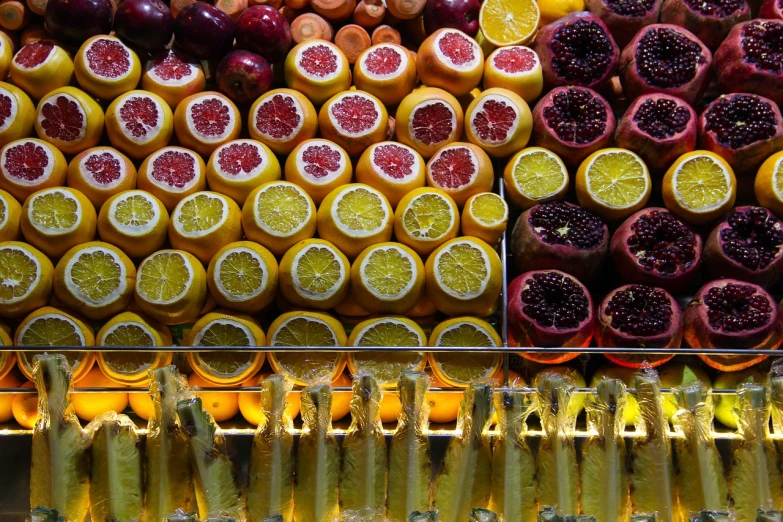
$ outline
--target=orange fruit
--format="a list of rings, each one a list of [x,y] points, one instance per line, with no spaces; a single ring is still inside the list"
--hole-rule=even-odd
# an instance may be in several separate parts
[[[537,0],[487,0],[482,5],[479,16],[479,23],[482,35],[490,43],[499,47],[513,45],[524,44],[532,40],[536,33],[541,17]]]
[[[238,404],[240,412],[247,422],[254,426],[258,426],[262,419],[261,391],[254,391],[252,392],[238,392]],[[301,400],[301,392],[289,391],[286,398],[285,414],[292,419],[296,417],[299,413]],[[260,373],[255,376],[250,378],[240,386],[244,388],[253,387],[259,387],[264,379],[270,375],[267,373]]]
[[[390,204],[395,208],[403,197],[412,191],[425,186],[426,182],[425,171],[425,162],[419,153],[410,146],[398,143],[384,141],[372,145],[365,150],[358,162],[356,168],[356,181],[370,186],[378,190],[386,196]]]
[[[157,95],[144,91],[134,90],[123,94],[116,98],[108,107],[105,118],[106,130],[110,143],[133,158],[139,160],[168,144],[173,134],[173,115],[167,103]]]
[[[202,399],[202,405],[213,417],[216,422],[223,422],[231,419],[239,413],[239,392],[203,391],[196,391],[195,395]],[[207,389],[220,387],[210,383],[194,373],[188,377],[188,384],[192,387],[197,387]]]
[[[36,192],[26,200],[22,210],[21,229],[26,241],[53,258],[61,257],[66,251],[75,246],[95,239],[97,215],[93,204],[78,190],[65,187],[55,187]]]
[[[262,142],[277,154],[287,155],[301,142],[315,137],[318,129],[318,122],[317,113],[311,102],[301,93],[292,89],[281,88],[269,91],[257,99],[251,107],[248,124],[250,136],[254,139]]]
[[[480,93],[471,103],[468,107],[465,114],[465,128],[467,137],[469,141],[481,147],[494,157],[505,157],[513,154],[524,148],[529,141],[532,129],[532,114],[525,100],[511,91],[503,88],[491,88]]]
[[[351,157],[357,157],[369,146],[384,140],[387,134],[388,114],[384,105],[378,98],[366,92],[360,91],[345,91],[337,94],[328,100],[322,107],[319,113],[319,125],[321,134],[326,138],[336,143],[345,149]]]
[[[0,82],[0,101],[3,105],[4,113],[0,119],[0,147],[8,143],[31,135],[35,116],[35,107],[29,96],[19,88],[8,83]],[[0,56],[1,58],[5,44],[0,36]]]
[[[196,192],[205,190],[206,186],[205,172],[206,167],[200,155],[181,147],[165,147],[153,153],[144,160],[139,169],[137,179],[137,187],[151,194],[160,200],[169,212],[173,211],[179,201]]]
[[[72,406],[78,417],[85,421],[91,421],[98,416],[106,412],[112,411],[120,413],[128,406],[128,393],[117,392],[119,393],[73,393],[72,398]],[[96,366],[87,375],[74,385],[75,390],[82,388],[125,388],[125,386],[117,384],[102,373]]]
[[[334,307],[335,313],[340,316],[350,318],[362,318],[370,315],[370,313],[359,305],[350,293],[343,299],[343,300]]]
[[[756,198],[759,204],[769,209],[778,216],[783,215],[783,179],[781,165],[783,165],[783,152],[777,152],[765,160],[759,168],[755,179],[754,190]]]
[[[22,203],[30,195],[38,190],[65,185],[67,164],[65,158],[58,148],[44,141],[33,138],[23,138],[7,144],[0,151],[0,189],[6,190]]]
[[[123,43],[119,38],[105,35],[96,35],[85,41],[76,54],[74,62],[74,70],[76,78],[82,88],[93,96],[107,101],[136,88],[141,76],[141,64],[136,53]]]
[[[129,405],[135,414],[147,422],[154,414],[154,405],[148,391],[147,385],[142,385],[143,391],[137,392],[129,392],[128,395]]]
[[[347,416],[350,412],[350,404],[352,395],[352,391],[334,391],[331,408],[332,417],[332,421],[338,421]],[[332,387],[352,387],[352,380],[347,374],[341,373],[332,383]]]
[[[284,66],[284,77],[288,87],[302,93],[316,106],[320,106],[331,97],[338,93],[349,89],[352,77],[348,61],[344,53],[334,44],[325,40],[315,39],[301,42],[288,52]]]
[[[281,176],[281,168],[277,158],[269,147],[254,140],[245,139],[231,141],[220,146],[212,153],[206,167],[206,179],[211,190],[230,197],[239,205],[243,205],[249,193],[262,184],[271,181],[279,180]]]
[[[690,224],[701,225],[713,222],[734,206],[737,194],[737,180],[731,166],[720,156],[712,152],[704,150],[696,150],[680,156],[670,167],[664,177],[661,191],[665,206],[673,213]]]
[[[464,95],[468,93],[480,83],[483,74],[484,62],[484,53],[476,41],[461,31],[450,28],[444,28],[436,31],[425,40],[419,48],[416,61],[418,74],[421,80],[426,86],[443,88],[455,96]]]
[[[199,63],[186,57],[177,51],[173,50],[166,50],[147,61],[141,78],[141,89],[159,95],[174,110],[183,99],[194,94],[205,90],[206,82],[203,68]]]
[[[425,395],[425,399],[430,407],[429,418],[430,422],[442,424],[453,422],[457,419],[458,414],[463,395],[462,390],[452,390],[450,391],[428,391]],[[432,375],[431,388],[450,388],[449,386]]]
[[[11,404],[12,416],[23,429],[33,430],[38,419],[38,393],[32,394],[13,394]],[[20,386],[21,388],[30,389],[36,387],[30,380]]]
[[[489,55],[484,65],[483,85],[485,89],[500,87],[510,90],[530,103],[538,99],[543,89],[543,76],[541,63],[537,53],[528,47],[522,46],[509,46],[497,49]]]
[[[480,193],[470,197],[464,207],[461,222],[463,235],[477,237],[491,245],[497,245],[507,228],[509,212],[508,204],[499,195],[492,193]]]
[[[84,151],[73,158],[68,167],[66,178],[67,185],[80,191],[91,201],[96,208],[101,208],[105,201],[119,193],[136,188],[137,170],[129,158],[114,148],[105,146],[99,146]]]
[[[18,51],[11,62],[10,71],[10,77],[13,83],[22,89],[34,99],[40,99],[53,90],[66,86],[72,83],[74,72],[74,65],[72,59],[63,48],[48,40],[42,40],[27,44]]]
[[[179,143],[183,146],[195,151],[203,156],[209,156],[218,146],[238,138],[242,128],[241,116],[236,106],[229,98],[215,91],[208,91],[191,95],[180,102],[174,114],[174,127]]]
[[[491,191],[494,183],[494,173],[491,161],[486,152],[480,147],[471,143],[458,142],[441,148],[428,162],[426,168],[426,176],[428,186],[439,189],[449,195],[459,207],[463,206],[471,196],[479,193]]]
[[[310,139],[302,142],[294,148],[285,163],[285,179],[304,189],[316,205],[320,205],[324,198],[335,189],[351,182],[353,173],[351,161],[345,149],[333,142],[323,139]]]
[[[161,248],[167,239],[168,232],[169,214],[159,199],[147,192],[140,190],[128,190],[115,195],[108,199],[101,208],[98,218],[97,228],[101,239],[119,248],[132,258],[144,258]]]
[[[341,302],[349,292],[351,275],[349,262],[345,255],[330,242],[319,239],[307,239],[291,247],[281,259],[279,267],[279,292],[285,300],[294,306],[308,309],[329,310]]]
[[[150,317],[164,324],[178,324],[191,322],[204,310],[207,299],[206,273],[201,262],[188,252],[177,250],[159,250],[145,259],[138,267],[135,289],[135,304]]]
[[[11,64],[13,58],[15,45],[9,36],[3,31],[0,35],[0,81],[4,81],[7,77],[9,73]]]
[[[0,314],[6,317],[18,317],[26,315],[36,309],[46,305],[49,300],[52,290],[52,281],[54,268],[49,258],[37,249],[26,243],[14,241],[0,243],[0,301]]]
[[[0,394],[0,422],[7,422],[13,417],[12,404],[17,394]],[[9,373],[0,379],[0,388],[19,388],[22,384],[22,380],[14,373]]]
[[[22,207],[16,199],[9,193],[0,189],[0,242],[11,241],[15,241],[19,238],[20,232],[20,223]]]
[[[35,125],[36,132],[40,138],[51,143],[66,154],[74,155],[97,145],[100,141],[103,134],[104,124],[104,114],[102,108],[93,98],[83,91],[73,87],[63,87],[48,93],[38,104]]]
[[[242,238],[242,233],[240,209],[236,202],[228,197],[215,192],[201,191],[190,195],[181,200],[171,215],[168,234],[172,247],[189,252],[195,256],[203,263],[208,264],[216,252],[225,246]]]
[[[429,158],[438,151],[441,147],[459,140],[462,134],[464,113],[457,99],[445,90],[431,87],[423,87],[415,90],[404,98],[398,106],[395,117],[395,133],[398,141],[412,147],[425,158]]]
[[[380,43],[369,48],[362,52],[354,66],[354,82],[358,90],[365,91],[375,96],[387,106],[396,105],[414,89],[417,79],[416,60],[405,48],[400,45],[392,43]]]
[[[391,391],[385,391],[382,396],[379,409],[380,417],[382,423],[396,423],[402,413],[402,405],[398,393]]]
[[[413,318],[430,318],[437,314],[438,310],[435,304],[425,292],[420,298],[415,305],[404,314],[406,317]]]

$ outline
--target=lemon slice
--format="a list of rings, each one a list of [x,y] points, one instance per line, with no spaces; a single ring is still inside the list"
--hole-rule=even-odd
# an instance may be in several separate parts
[[[405,313],[416,304],[422,294],[424,283],[424,266],[418,254],[406,246],[396,243],[383,243],[367,248],[356,260],[351,269],[352,293],[358,304],[370,313]]]
[[[677,159],[664,176],[662,194],[666,207],[676,215],[693,224],[703,224],[714,220],[733,206],[736,196],[736,179],[730,166],[719,155],[705,151],[695,151],[685,154]]]
[[[189,321],[195,318],[202,310],[206,301],[206,275],[202,264],[193,256],[187,252],[176,250],[161,250],[145,259],[139,266],[135,288],[135,302],[149,316],[165,324],[175,324]]]
[[[406,245],[422,256],[426,256],[446,241],[456,237],[459,230],[459,215],[457,205],[449,195],[437,189],[431,188],[421,188],[411,192],[401,200],[395,212],[394,231],[397,241]]]
[[[502,360],[501,354],[494,354],[470,352],[432,352],[429,358],[431,367],[436,378],[452,386],[461,387],[467,387],[470,383],[484,381],[492,377],[500,367]],[[485,321],[471,317],[462,317],[445,321],[436,326],[430,337],[429,346],[434,347],[488,348],[494,348],[502,346],[502,341],[493,327]]]
[[[358,324],[354,329],[348,341],[349,346],[360,347],[424,347],[427,343],[426,335],[419,325],[409,319],[402,317],[385,317],[366,320]],[[399,379],[401,372],[407,370],[422,370],[426,363],[426,354],[422,352],[386,352],[378,351],[372,352],[366,351],[349,353],[347,363],[350,371],[353,375],[372,374],[378,381],[381,386],[388,387],[395,386]]]
[[[349,289],[349,275],[350,265],[347,258],[330,242],[317,239],[311,239],[300,242],[290,249],[283,257],[280,264],[280,293],[292,305],[306,308],[328,310],[340,303],[345,297]]]
[[[24,243],[11,241],[0,243],[0,315],[7,317],[16,317],[24,315],[48,303],[52,288],[52,281],[54,268],[50,260],[41,252],[35,248]]]
[[[21,221],[21,228],[26,240],[52,258],[59,258],[72,247],[92,240],[95,236],[97,216],[93,204],[80,192],[72,188],[58,187],[36,192],[25,201]]]
[[[651,179],[646,165],[638,155],[625,149],[610,148],[597,151],[586,158],[578,169],[576,179],[576,194],[580,205],[607,220],[614,221],[623,219],[645,206],[651,192]]]
[[[260,186],[249,195],[242,210],[242,224],[248,239],[260,243],[276,255],[282,256],[289,248],[299,241],[313,237],[316,229],[316,208],[310,196],[301,188],[291,183],[282,181],[274,181]]]
[[[273,255],[265,248],[251,241],[243,241],[229,244],[217,252],[210,263],[207,276],[207,281],[211,294],[219,306],[245,313],[258,313],[273,300],[277,291],[278,275],[278,264]]]
[[[554,199],[562,199],[568,190],[569,184],[569,177],[567,168],[563,161],[554,153],[546,149],[538,147],[531,147],[519,151],[508,163],[504,171],[504,180],[509,197],[514,204],[525,210],[537,204]]]
[[[486,0],[482,5],[479,15],[479,24],[484,37],[493,44],[497,46],[517,45],[529,42],[535,34],[539,26],[540,14],[537,2],[533,0]]]
[[[477,237],[492,245],[498,243],[506,229],[508,221],[508,205],[499,195],[492,193],[481,193],[470,197],[463,210],[462,219],[462,235]]]

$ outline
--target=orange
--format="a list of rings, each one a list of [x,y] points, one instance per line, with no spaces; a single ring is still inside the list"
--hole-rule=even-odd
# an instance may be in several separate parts
[[[468,140],[482,148],[494,157],[504,157],[512,155],[525,147],[529,141],[532,129],[532,114],[525,100],[513,92],[503,88],[491,88],[480,93],[469,105],[465,114],[465,129]]]
[[[472,143],[457,142],[442,148],[428,161],[426,168],[426,177],[428,186],[441,190],[450,196],[459,207],[463,206],[471,196],[484,192],[491,192],[494,182],[494,172],[490,158],[482,148]]]
[[[342,419],[350,413],[350,405],[352,393],[351,391],[334,391],[333,396],[331,409],[332,417],[332,421],[337,421]],[[352,380],[347,374],[341,373],[332,383],[332,387],[352,387]]]
[[[288,157],[285,164],[285,180],[304,189],[316,205],[320,205],[324,198],[335,189],[351,182],[353,173],[351,161],[346,150],[334,142],[323,139],[310,139],[302,142],[296,146]]]
[[[243,205],[249,193],[262,184],[281,179],[280,163],[270,148],[258,141],[247,139],[230,141],[222,145],[213,152],[206,167],[206,179],[211,190],[230,197],[239,205]]]
[[[413,90],[417,80],[416,61],[412,54],[400,45],[392,43],[380,43],[369,48],[362,52],[354,66],[354,82],[358,90],[365,91],[375,96],[387,106],[396,105]]]
[[[403,197],[412,191],[425,186],[426,182],[425,171],[425,162],[419,153],[409,145],[385,141],[371,145],[365,150],[358,162],[356,168],[356,179],[358,183],[363,183],[375,188],[385,195],[391,204],[395,208]]]
[[[488,192],[477,194],[468,199],[463,210],[461,222],[463,235],[477,237],[491,245],[497,245],[507,228],[509,211],[508,204],[497,194]]]
[[[255,391],[251,392],[238,392],[238,405],[241,413],[247,422],[254,426],[258,426],[262,419],[261,404],[261,391]],[[297,392],[289,391],[286,398],[285,414],[293,419],[299,414],[301,398],[301,393]],[[265,373],[259,373],[242,384],[242,388],[253,387],[259,387],[261,383],[269,374]]]
[[[38,104],[35,125],[36,132],[40,138],[51,143],[66,154],[74,155],[95,146],[100,142],[104,128],[104,114],[102,108],[93,98],[83,91],[74,87],[63,87],[48,93]]]
[[[412,147],[425,158],[429,158],[438,151],[441,147],[459,140],[462,134],[464,114],[459,102],[454,96],[442,89],[430,87],[423,87],[415,90],[404,98],[398,106],[395,117],[395,133],[398,141]]]
[[[0,394],[0,422],[8,422],[13,416],[12,405],[16,396],[15,394]],[[9,373],[0,379],[0,388],[19,388],[22,384],[22,379],[19,378],[16,373]]]
[[[19,88],[8,83],[0,82],[0,100],[3,104],[5,112],[0,120],[0,147],[12,141],[31,136],[35,114],[35,107],[29,96]],[[4,35],[0,40],[0,61],[4,51],[7,47],[3,40]]]
[[[173,110],[184,99],[193,94],[204,91],[206,86],[205,74],[201,64],[186,57],[177,51],[173,50],[166,50],[147,61],[141,79],[141,89],[159,95]]]
[[[398,393],[391,391],[385,391],[382,396],[380,403],[380,418],[382,423],[396,423],[402,413],[402,405]]]
[[[3,31],[0,35],[0,81],[4,81],[8,76],[11,64],[13,58],[15,45],[9,36]]]
[[[463,395],[459,389],[451,391],[427,392],[424,397],[430,407],[429,418],[430,422],[442,424],[453,422],[457,419],[458,414]],[[432,375],[431,388],[442,388],[449,389],[449,386]]]
[[[141,76],[141,64],[136,53],[124,44],[119,38],[105,35],[96,35],[85,41],[76,54],[74,62],[74,70],[76,78],[81,87],[93,96],[107,101],[136,88]]]
[[[161,97],[145,91],[135,90],[123,94],[116,98],[107,108],[105,120],[106,130],[109,140],[115,147],[136,160],[140,160],[169,143],[173,134],[173,115],[168,105]]]
[[[22,89],[34,99],[41,99],[51,91],[71,84],[74,73],[74,65],[72,59],[64,49],[50,40],[33,42],[24,46],[13,58],[10,68],[10,78],[14,84]]]
[[[278,262],[270,251],[259,244],[251,241],[238,241],[225,246],[214,255],[208,266],[207,281],[210,293],[218,306],[248,314],[260,313],[274,299],[278,289]]]
[[[317,113],[312,103],[301,93],[292,89],[273,89],[260,97],[251,105],[248,124],[250,136],[266,145],[277,154],[287,155],[301,142],[315,137],[318,129],[318,120]]]
[[[523,98],[526,102],[531,103],[538,99],[543,89],[543,76],[541,63],[537,53],[528,47],[522,46],[509,46],[497,49],[489,55],[484,65],[483,86],[487,89],[502,87],[511,91]]]
[[[73,393],[72,398],[72,403],[74,410],[79,418],[88,422],[105,412],[112,411],[120,413],[128,406],[128,393]],[[104,375],[99,368],[95,367],[82,379],[74,386],[75,390],[82,388],[122,388],[126,387],[116,383]]]
[[[0,295],[0,313],[5,317],[21,317],[47,304],[52,292],[54,266],[47,256],[35,248],[26,243],[14,241],[0,243],[0,287],[3,291]]]
[[[22,203],[34,192],[47,188],[65,185],[67,164],[62,152],[56,147],[44,141],[33,138],[23,138],[7,144],[0,150],[0,189],[6,190]]]
[[[338,93],[349,89],[352,77],[348,61],[344,53],[334,44],[325,40],[315,39],[302,42],[289,51],[284,64],[284,77],[288,87],[302,93],[316,106],[320,106],[331,97]]]
[[[386,139],[388,120],[388,114],[384,105],[378,98],[366,92],[356,90],[338,93],[324,104],[319,113],[319,125],[321,133],[324,137],[336,143],[345,149],[351,157],[359,156],[368,146]]]
[[[490,43],[500,47],[527,43],[532,40],[536,33],[540,19],[540,13],[537,1],[533,0],[487,0],[483,3],[479,16],[479,22],[482,34]]]
[[[737,180],[731,167],[722,157],[709,151],[697,150],[682,155],[672,164],[663,179],[662,194],[664,203],[667,209],[687,222],[696,225],[706,224],[714,221],[734,206],[737,193]]]
[[[201,156],[188,149],[180,147],[166,147],[153,153],[144,160],[139,169],[137,179],[137,187],[151,194],[160,200],[169,212],[173,211],[179,201],[187,196],[206,189],[205,172],[206,167]]]
[[[213,417],[216,422],[223,422],[229,420],[239,413],[239,392],[204,391],[198,391],[194,394],[201,399],[204,407]],[[191,387],[208,388],[219,388],[215,385],[210,383],[194,373],[188,377],[188,383]]]
[[[436,31],[425,40],[419,48],[417,55],[417,70],[420,78],[426,86],[443,88],[457,97],[468,93],[480,83],[483,74],[484,62],[484,53],[476,41],[461,31],[450,28],[444,28]]]
[[[22,210],[21,229],[26,241],[35,246],[52,258],[58,258],[74,246],[91,241],[95,238],[97,216],[93,205],[80,191],[64,187],[56,187],[37,191],[26,200]]]
[[[15,241],[19,238],[20,232],[20,223],[22,207],[16,199],[9,193],[0,189],[0,242],[9,241]]]
[[[38,419],[38,393],[33,394],[13,394],[12,399],[11,408],[13,417],[22,428],[30,430],[34,429],[36,423]],[[28,389],[36,387],[31,381],[27,381],[20,387]]]
[[[183,146],[195,151],[203,156],[209,156],[218,146],[238,138],[242,128],[241,116],[236,106],[229,98],[215,91],[208,91],[191,95],[180,102],[174,114],[174,127],[179,143]]]
[[[154,414],[154,405],[148,391],[147,385],[143,385],[142,387],[145,391],[133,393],[128,393],[129,405],[135,414],[147,422]]]
[[[137,172],[135,167],[128,157],[112,147],[98,146],[84,151],[73,158],[68,167],[66,180],[68,186],[81,191],[97,208],[101,208],[104,202],[113,196],[124,191],[135,189]]]

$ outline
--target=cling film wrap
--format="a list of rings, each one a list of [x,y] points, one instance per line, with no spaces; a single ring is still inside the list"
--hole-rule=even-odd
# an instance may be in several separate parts
[[[732,510],[735,514],[738,522],[753,522],[756,518],[758,510],[772,510],[781,508],[781,477],[778,468],[778,457],[776,449],[770,438],[769,429],[770,410],[766,387],[755,384],[742,383],[738,388],[736,413],[738,418],[738,430],[741,438],[734,448],[729,480],[731,496],[733,503]]]
[[[385,514],[387,482],[387,451],[380,414],[380,404],[382,393],[376,378],[369,374],[356,375],[353,381],[353,393],[350,406],[352,422],[342,442],[342,461],[340,477],[340,506],[342,511],[382,510]]]
[[[331,522],[386,522],[385,508],[366,508],[354,510],[344,510],[334,517]]]
[[[426,400],[426,393],[430,383],[428,375],[421,371],[406,371],[401,373],[398,388],[402,409],[396,430],[391,440],[389,453],[388,492],[388,511],[387,516],[390,522],[407,522],[411,513],[428,511],[430,501],[430,482],[431,474],[430,441],[427,433],[429,409]]]
[[[283,516],[278,514],[260,519],[260,522],[284,522],[284,520]]]
[[[235,476],[233,464],[227,454],[224,436],[209,412],[204,409],[201,398],[193,397],[190,391],[183,391],[177,403],[177,411],[183,430],[189,441],[190,457],[193,471],[197,504],[199,515],[202,519],[212,517],[230,517],[236,519],[236,522],[246,522],[246,512],[242,495]]]
[[[425,511],[420,511],[416,510],[418,511],[411,512],[409,516],[406,518],[406,522],[438,522],[439,518],[437,510]]]
[[[467,522],[498,522],[499,519],[496,513],[487,509],[481,508],[476,508],[471,511],[470,516]]]
[[[65,522],[65,519],[58,510],[48,508],[39,506],[31,510],[30,516],[28,520],[30,522]]]
[[[564,522],[596,522],[596,518],[591,515],[570,515],[563,518]]]
[[[672,451],[669,433],[669,425],[665,415],[658,376],[653,370],[636,376],[634,385],[636,398],[640,413],[636,425],[637,436],[634,438],[631,451],[631,499],[633,512],[641,514],[655,514],[657,522],[677,522],[679,518],[672,460]]]
[[[110,411],[95,418],[84,430],[91,436],[90,467],[90,522],[137,522],[143,519],[144,488],[143,483],[143,461],[141,439],[132,420],[125,415]]]
[[[184,516],[193,509],[193,482],[189,452],[189,443],[181,425],[177,410],[177,401],[180,393],[188,387],[184,376],[180,375],[176,366],[170,365],[150,371],[149,393],[153,404],[153,413],[148,422],[148,430],[144,454],[145,462],[145,521],[150,522],[164,522],[167,518]]]
[[[574,437],[577,412],[570,406],[574,389],[560,374],[548,373],[540,380],[536,395],[537,407],[544,433],[539,445],[537,456],[539,505],[554,507],[559,514],[579,513],[579,472]]]
[[[681,436],[674,440],[678,471],[676,479],[681,516],[682,520],[688,520],[691,515],[703,509],[717,511],[728,508],[728,489],[721,456],[715,444],[712,433],[714,413],[711,391],[698,380],[688,385],[675,388],[673,393],[679,409],[672,418],[675,431]]]
[[[783,522],[783,511],[766,511],[766,512],[759,510],[755,522]]]
[[[553,506],[547,506],[542,508],[539,512],[537,516],[537,522],[563,522],[563,518],[557,512]]]
[[[163,518],[164,522],[200,522],[196,514],[197,513],[190,513],[185,511],[181,509],[177,509],[171,514]]]
[[[724,511],[702,510],[703,511],[690,515],[686,520],[689,522],[731,522],[733,519],[729,512]]]
[[[773,366],[773,369],[770,373],[768,383],[770,390],[770,397],[772,424],[775,434],[783,434],[783,366]]]
[[[339,511],[339,500],[338,496],[340,467],[340,449],[337,441],[332,432],[331,415],[332,392],[329,384],[320,384],[306,387],[301,393],[301,414],[303,421],[303,432],[299,440],[296,463],[296,480],[294,492],[294,522],[330,522]]]
[[[635,514],[630,517],[629,521],[632,522],[656,522],[656,518],[655,515],[643,514]]]
[[[494,398],[497,419],[496,434],[492,441],[492,472],[490,508],[505,520],[512,521],[517,520],[521,521],[534,520],[537,510],[537,490],[535,457],[526,442],[527,418],[532,411],[532,404],[527,393],[521,391],[497,392]]]
[[[272,375],[261,381],[261,419],[254,436],[251,452],[249,485],[247,502],[249,520],[254,521],[280,515],[282,522],[290,522],[293,518],[294,468],[294,438],[292,432],[292,420],[286,412],[286,399],[293,386],[281,375]]]
[[[89,508],[89,438],[82,428],[76,415],[71,408],[71,371],[63,354],[45,354],[35,356],[33,375],[38,394],[38,419],[33,432],[30,484],[31,488],[30,497],[31,509],[40,506],[58,510],[66,522],[83,522]]]
[[[626,465],[626,445],[622,434],[625,424],[623,413],[626,405],[626,389],[622,381],[615,379],[604,379],[597,384],[596,391],[586,402],[588,436],[582,447],[581,478],[581,492],[582,512],[595,516],[597,522],[614,522],[620,520],[627,520],[629,512],[629,482]]]
[[[491,493],[491,451],[488,431],[492,410],[492,393],[489,384],[474,384],[465,390],[457,421],[457,434],[450,440],[436,480],[433,505],[439,512],[439,521],[444,522],[464,522],[470,515],[471,510],[476,507],[487,508]]]

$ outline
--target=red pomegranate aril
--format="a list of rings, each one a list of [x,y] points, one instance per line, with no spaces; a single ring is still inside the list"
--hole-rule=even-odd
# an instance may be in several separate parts
[[[588,10],[597,16],[606,24],[618,46],[622,48],[627,45],[640,28],[657,22],[662,0],[586,0],[585,3]]]

